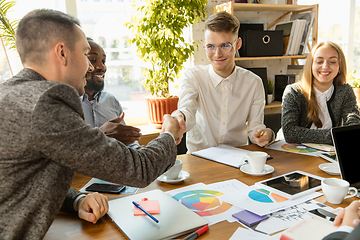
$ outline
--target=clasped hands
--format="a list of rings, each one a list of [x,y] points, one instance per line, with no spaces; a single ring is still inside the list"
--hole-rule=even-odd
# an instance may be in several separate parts
[[[119,141],[125,144],[130,144],[140,139],[142,135],[139,128],[121,124],[120,122],[124,119],[124,111],[119,117],[108,121],[103,125],[100,128],[106,136],[117,139]],[[166,131],[170,132],[174,137],[177,145],[179,144],[186,129],[185,125],[181,128],[176,120],[168,114],[164,114],[163,121],[162,129],[160,133],[161,134]]]

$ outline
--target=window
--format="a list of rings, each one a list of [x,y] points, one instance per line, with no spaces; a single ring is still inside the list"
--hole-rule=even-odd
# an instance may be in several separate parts
[[[93,39],[103,47],[107,56],[107,71],[105,77],[105,86],[104,90],[113,94],[120,102],[124,110],[126,119],[133,118],[146,118],[147,114],[146,110],[145,103],[141,96],[146,93],[142,84],[143,76],[142,69],[149,66],[136,57],[136,46],[128,44],[131,37],[131,30],[124,26],[124,23],[129,21],[133,13],[133,1],[127,0],[117,0],[110,1],[101,0],[100,2],[92,1],[84,2],[77,0],[78,17],[80,21],[85,34]]]
[[[319,10],[318,27],[319,25],[318,34],[318,42],[329,40],[335,42],[341,46],[345,54],[347,60],[348,72],[355,70],[360,71],[360,35],[359,31],[360,25],[360,0],[337,1],[335,0],[298,0],[298,4],[304,5],[319,4]]]
[[[34,9],[43,8],[47,8],[54,9],[66,12],[65,0],[49,0],[45,1],[35,0],[16,0],[16,4],[8,12],[7,16],[11,22],[15,20],[19,20],[30,11]],[[0,83],[8,79],[12,76],[11,72],[15,75],[23,68],[17,52],[6,48],[6,55],[3,48],[1,45],[0,50]],[[11,71],[9,66],[8,61],[9,61],[11,67]]]

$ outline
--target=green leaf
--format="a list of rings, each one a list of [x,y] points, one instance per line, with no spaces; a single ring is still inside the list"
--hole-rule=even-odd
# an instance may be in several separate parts
[[[154,95],[166,97],[170,97],[169,90],[169,86],[168,82],[174,80],[183,68],[183,65],[194,52],[195,49],[193,45],[197,46],[196,43],[187,44],[182,36],[184,27],[189,26],[195,21],[199,21],[206,16],[205,8],[208,0],[173,0],[169,1],[159,0],[145,0],[145,4],[138,7],[136,13],[131,18],[130,23],[126,25],[135,34],[131,42],[137,44],[137,54],[146,62],[153,64],[153,69],[146,71],[145,78],[143,82],[146,89],[150,91]]]

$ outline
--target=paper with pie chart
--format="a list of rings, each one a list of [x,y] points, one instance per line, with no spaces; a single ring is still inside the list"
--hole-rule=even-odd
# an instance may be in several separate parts
[[[313,156],[319,156],[317,155],[323,151],[321,151],[304,145],[293,143],[288,143],[284,140],[282,140],[272,144],[265,148],[276,150],[284,151],[293,153],[302,154]]]
[[[256,189],[252,190],[248,193],[248,197],[253,200],[257,202],[264,203],[274,203],[287,201],[288,199],[284,197],[265,189],[259,188],[261,189]]]
[[[196,184],[167,192],[167,194],[171,195],[174,199],[193,211],[200,216],[205,218],[208,222],[210,226],[211,225],[224,220],[231,218],[231,215],[239,211],[240,209],[231,205],[220,198],[226,194],[217,190],[213,190],[203,183],[198,183],[200,184]]]
[[[301,197],[293,199],[288,199],[285,197],[268,189],[264,189],[264,188],[257,185],[249,186],[249,190],[241,196],[239,195],[231,199],[227,199],[229,203],[235,206],[240,207],[255,213],[262,216],[263,215],[269,214],[280,210],[285,209],[304,202],[322,195],[322,193],[316,192],[310,193]]]

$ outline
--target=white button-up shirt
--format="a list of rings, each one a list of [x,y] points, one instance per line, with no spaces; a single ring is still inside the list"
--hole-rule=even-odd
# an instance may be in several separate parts
[[[334,91],[334,87],[332,84],[331,87],[327,90],[324,92],[319,91],[316,87],[314,87],[315,93],[319,107],[319,117],[323,125],[321,129],[328,129],[332,128],[332,121],[328,110],[327,103],[330,99]],[[311,129],[319,129],[314,125],[316,124],[312,123]]]
[[[215,73],[211,65],[204,66],[196,66],[184,72],[181,82],[181,88],[179,98],[178,110],[184,114],[186,119],[187,135],[187,147],[189,153],[206,148],[224,144],[235,146],[247,144],[248,137],[253,141],[253,133],[259,129],[265,128],[263,122],[265,102],[265,96],[262,81],[258,76],[251,72],[242,68],[236,66],[233,73],[225,79]]]

